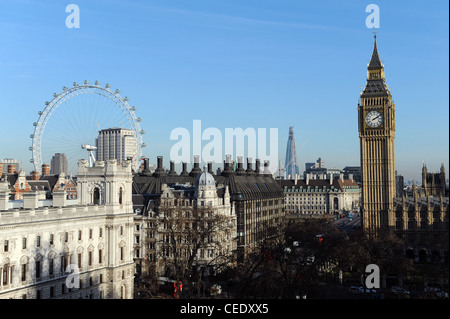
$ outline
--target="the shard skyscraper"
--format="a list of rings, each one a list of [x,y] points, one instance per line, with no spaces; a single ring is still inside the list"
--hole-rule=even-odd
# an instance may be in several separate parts
[[[289,136],[287,144],[286,154],[285,165],[285,178],[288,179],[295,179],[295,176],[299,174],[299,168],[297,162],[295,143],[293,126],[292,128],[292,125],[289,129]]]

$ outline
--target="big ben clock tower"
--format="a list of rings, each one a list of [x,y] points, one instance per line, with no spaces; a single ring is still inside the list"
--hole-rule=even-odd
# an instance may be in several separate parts
[[[374,40],[374,46],[372,56],[368,66],[366,86],[360,96],[360,101],[358,105],[358,114],[360,145],[360,160],[362,180],[362,189],[361,212],[363,230],[371,237],[376,235],[381,228],[394,228],[394,208],[393,203],[395,195],[395,164],[394,149],[395,127],[395,106],[385,81],[384,67],[379,57],[375,33]]]

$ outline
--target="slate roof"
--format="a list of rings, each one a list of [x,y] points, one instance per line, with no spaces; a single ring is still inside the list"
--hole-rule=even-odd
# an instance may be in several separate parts
[[[213,175],[217,187],[218,185],[228,186],[231,197],[241,194],[243,200],[248,200],[272,197],[283,197],[283,190],[273,178],[272,176],[263,174],[237,175],[233,172],[222,175]],[[180,175],[172,176],[156,174],[136,174],[133,178],[133,194],[143,194],[157,196],[161,195],[161,186],[164,184],[171,186],[178,184],[184,184],[189,183],[194,186],[197,182],[198,174]],[[218,195],[223,197],[224,188],[218,188]]]

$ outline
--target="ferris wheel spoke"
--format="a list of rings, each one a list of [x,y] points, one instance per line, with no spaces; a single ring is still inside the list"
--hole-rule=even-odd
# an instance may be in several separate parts
[[[54,99],[46,105],[37,123],[33,137],[32,152],[35,169],[40,169],[40,165],[44,162],[50,161],[52,156],[56,153],[65,153],[71,169],[75,169],[78,159],[88,157],[88,152],[80,146],[84,144],[95,145],[99,130],[116,127],[131,129],[135,131],[138,145],[133,169],[138,169],[138,159],[142,139],[139,126],[133,110],[126,104],[127,99],[123,99],[118,95],[118,91],[114,92],[108,87],[104,88],[97,85],[90,85],[85,82],[85,85],[75,86],[69,89],[65,89],[61,94],[55,95]]]

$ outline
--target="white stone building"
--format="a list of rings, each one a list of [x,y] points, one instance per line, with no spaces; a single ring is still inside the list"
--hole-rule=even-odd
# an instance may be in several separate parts
[[[9,193],[4,180],[0,185],[0,299],[14,298],[43,299],[51,298],[60,299],[86,298],[125,299],[133,298],[134,263],[132,256],[133,219],[131,186],[132,182],[131,162],[125,161],[120,165],[114,160],[96,162],[95,167],[89,167],[86,160],[79,160],[78,189],[79,196],[77,205],[69,205],[64,191],[55,191],[50,206],[41,206],[38,192],[29,192],[24,196],[22,208],[9,209],[8,201]]]
[[[356,181],[352,179],[311,179],[307,178],[306,180],[278,180],[279,184],[284,188],[284,192],[285,198],[284,203],[286,215],[290,218],[303,217],[323,217],[339,215],[346,212],[359,209],[361,192],[360,187]]]

